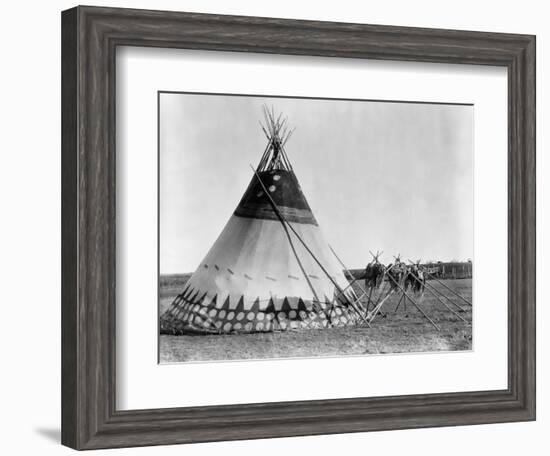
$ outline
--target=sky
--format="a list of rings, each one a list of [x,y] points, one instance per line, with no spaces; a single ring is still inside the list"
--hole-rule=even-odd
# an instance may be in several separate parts
[[[175,93],[161,93],[159,99],[159,217],[160,273],[193,272],[217,238],[233,212],[253,176],[250,165],[257,166],[267,142],[260,126],[263,103],[288,117],[289,126],[296,128],[285,148],[304,193],[326,238],[349,269],[364,267],[371,259],[369,251],[383,251],[382,260],[388,264],[399,252],[404,259],[431,261],[465,260],[473,258],[473,106],[378,101],[305,99]]]

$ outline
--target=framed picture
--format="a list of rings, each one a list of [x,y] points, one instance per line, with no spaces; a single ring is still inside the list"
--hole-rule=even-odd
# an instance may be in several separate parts
[[[62,14],[62,442],[75,450],[535,420],[535,36],[76,6]]]

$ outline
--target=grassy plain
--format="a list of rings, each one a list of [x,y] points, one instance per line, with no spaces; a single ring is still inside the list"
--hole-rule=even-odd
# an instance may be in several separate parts
[[[370,327],[355,327],[233,335],[182,336],[160,335],[160,362],[173,362],[231,360],[331,356],[346,356],[393,353],[472,350],[472,308],[435,281],[431,280],[427,283],[449,298],[442,300],[465,319],[466,323],[452,313],[428,290],[417,302],[421,309],[440,327],[440,332],[409,302],[404,306],[403,301],[396,311],[399,295],[391,296],[381,309],[382,313],[375,318]],[[159,310],[161,314],[168,308],[174,298],[184,287],[189,275],[161,276]],[[472,279],[447,279],[442,282],[472,302]],[[359,296],[363,293],[354,285]],[[460,306],[465,312],[460,312],[456,306]],[[366,307],[366,297],[362,301]]]

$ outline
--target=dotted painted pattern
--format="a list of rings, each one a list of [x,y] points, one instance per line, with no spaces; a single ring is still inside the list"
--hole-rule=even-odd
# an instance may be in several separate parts
[[[216,307],[217,298],[209,299],[204,292],[186,289],[182,294],[178,295],[170,307],[161,317],[161,332],[167,334],[207,333],[218,334],[244,333],[326,328],[330,327],[351,326],[359,323],[359,317],[353,312],[336,301],[330,302],[327,297],[326,302],[314,304],[310,301],[298,300],[296,308],[292,308],[288,299],[284,299],[280,310],[275,309],[274,301],[270,300],[260,308],[261,301],[258,297],[250,309],[244,310],[244,297],[240,298],[235,309],[230,309],[230,299],[226,299],[221,308]]]

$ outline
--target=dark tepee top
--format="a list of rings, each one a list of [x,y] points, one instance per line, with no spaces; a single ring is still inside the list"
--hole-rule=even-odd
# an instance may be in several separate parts
[[[316,221],[301,188],[288,158],[284,147],[294,130],[288,130],[287,118],[282,119],[282,113],[276,118],[272,108],[271,112],[264,104],[263,109],[266,125],[260,124],[268,140],[266,148],[262,156],[254,176],[234,213],[236,216],[260,219],[277,220],[282,216],[286,221],[317,225]],[[275,204],[279,214],[273,209]]]

